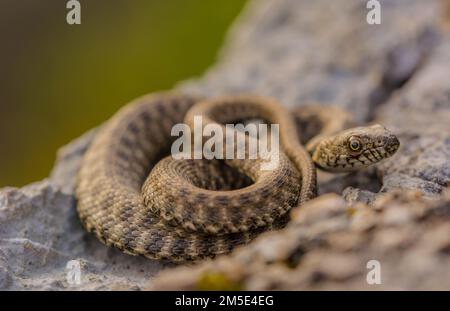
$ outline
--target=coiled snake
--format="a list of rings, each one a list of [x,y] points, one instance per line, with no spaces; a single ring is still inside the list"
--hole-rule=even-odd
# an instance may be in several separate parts
[[[321,109],[313,116],[323,124],[321,133],[310,140],[306,148],[301,144],[299,136],[309,135],[304,123],[296,124],[312,109],[300,108],[290,113],[272,99],[254,96],[234,96],[200,100],[190,96],[165,93],[144,96],[124,107],[101,128],[84,156],[77,180],[76,192],[78,214],[85,227],[107,245],[116,247],[129,254],[145,256],[149,258],[176,261],[195,260],[229,252],[237,245],[249,242],[262,231],[282,227],[288,218],[288,211],[302,204],[316,195],[316,166],[328,171],[351,171],[377,162],[394,154],[399,145],[397,138],[382,126],[360,127],[336,132],[335,125],[340,126],[338,109],[325,114]],[[257,118],[279,125],[281,151],[277,168],[272,170],[260,170],[262,159],[198,160],[175,160],[169,155],[172,144],[176,138],[171,136],[172,126],[183,121],[190,127],[196,115],[202,115],[204,125],[214,123],[222,124]]]

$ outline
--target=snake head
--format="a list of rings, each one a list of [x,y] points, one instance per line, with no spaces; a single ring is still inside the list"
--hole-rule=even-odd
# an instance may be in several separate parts
[[[398,149],[400,145],[398,138],[383,126],[377,124],[370,126],[352,128],[327,137],[317,144],[312,152],[312,159],[318,167],[324,170],[334,172],[350,172],[379,162],[393,155]]]

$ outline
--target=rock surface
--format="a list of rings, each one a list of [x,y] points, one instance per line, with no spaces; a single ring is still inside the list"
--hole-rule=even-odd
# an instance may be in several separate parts
[[[148,289],[161,290],[172,290],[176,289],[189,290],[208,289],[223,290],[233,288],[249,290],[390,290],[409,289],[413,290],[450,289],[450,193],[446,193],[441,201],[424,200],[418,191],[402,192],[379,196],[370,207],[361,203],[348,207],[348,203],[336,194],[326,194],[306,204],[299,210],[293,210],[292,219],[286,228],[277,232],[265,233],[246,247],[240,247],[228,257],[223,257],[191,267],[180,267],[163,273],[154,280]],[[372,275],[368,273],[379,263],[381,284],[368,284],[367,279],[372,280]]]
[[[93,130],[61,149],[51,176],[47,179],[20,189],[0,188],[0,289],[100,289],[104,290],[127,289],[199,288],[284,289],[449,289],[450,227],[450,195],[446,192],[450,179],[450,88],[447,80],[450,69],[450,39],[443,28],[449,21],[443,16],[445,1],[397,0],[382,0],[382,25],[372,26],[366,23],[365,0],[329,0],[255,0],[250,4],[231,31],[218,63],[200,79],[181,83],[177,88],[183,92],[207,95],[238,93],[255,93],[274,97],[287,106],[318,102],[325,105],[339,105],[351,112],[357,122],[375,121],[383,124],[399,135],[401,147],[396,156],[372,169],[348,176],[331,176],[321,173],[319,186],[322,193],[330,192],[343,193],[343,197],[330,194],[318,198],[293,213],[293,219],[283,231],[266,233],[248,246],[240,247],[233,254],[187,268],[165,269],[154,281],[150,281],[164,266],[157,262],[127,255],[106,247],[84,231],[76,216],[74,192],[75,177],[83,154],[95,134]],[[382,285],[371,286],[366,283],[367,262],[373,259],[381,263]],[[67,278],[67,262],[78,259],[82,273],[80,285],[71,285]]]

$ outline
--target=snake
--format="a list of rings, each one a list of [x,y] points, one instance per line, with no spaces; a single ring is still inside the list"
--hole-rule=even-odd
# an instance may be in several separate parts
[[[207,98],[171,92],[163,92],[146,95],[136,99],[122,108],[100,127],[82,159],[76,180],[77,212],[83,226],[105,244],[131,255],[141,255],[151,259],[175,262],[193,261],[213,257],[231,252],[236,246],[249,243],[262,232],[283,228],[289,220],[289,212],[317,196],[317,169],[333,172],[352,172],[376,163],[393,155],[399,147],[399,141],[395,135],[379,124],[344,129],[348,115],[336,108],[311,105],[289,110],[272,98],[254,95],[229,95]],[[228,124],[235,124],[251,119],[279,125],[279,152],[277,165],[271,170],[262,169],[263,157],[250,158],[247,151],[244,157],[188,158],[176,158],[171,151],[177,138],[173,131],[175,125],[183,124],[192,129],[196,116],[201,116],[203,121],[202,130],[212,124],[222,129]],[[235,129],[232,135],[244,135],[246,147],[254,137]],[[236,148],[226,143],[222,153],[228,150],[235,156]],[[319,132],[314,133],[308,124],[320,124]]]

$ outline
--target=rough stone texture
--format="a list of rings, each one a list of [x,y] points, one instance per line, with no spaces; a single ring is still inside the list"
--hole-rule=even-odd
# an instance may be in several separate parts
[[[161,264],[142,258],[128,256],[117,250],[107,248],[83,230],[79,222],[74,208],[75,202],[73,194],[64,191],[51,180],[45,180],[19,189],[5,188],[0,191],[0,289],[49,289],[54,290],[70,288],[70,284],[66,281],[66,265],[71,260],[79,260],[83,271],[82,278],[82,289],[129,289],[138,288],[161,268]]]
[[[247,92],[256,93],[275,97],[288,107],[311,102],[340,105],[351,111],[356,120],[363,121],[371,117],[372,108],[387,96],[394,87],[408,79],[429,51],[429,42],[433,38],[434,24],[440,8],[439,1],[401,0],[383,1],[382,24],[375,26],[366,24],[366,1],[350,0],[329,1],[285,0],[279,1],[265,0],[253,2],[251,6],[241,17],[241,22],[231,30],[231,39],[223,50],[221,61],[207,72],[203,79],[183,84],[180,89],[191,92],[212,95]]]
[[[450,185],[450,87],[449,83],[450,57],[450,40],[447,36],[435,50],[432,56],[405,86],[393,95],[391,100],[377,111],[377,119],[395,132],[399,137],[402,143],[402,148],[394,161],[384,162],[379,168],[379,172],[383,179],[383,191],[394,188],[411,189],[420,189],[424,194],[429,196],[441,193],[443,189]]]
[[[249,245],[240,248],[232,254],[188,268],[182,267],[162,273],[154,282],[148,281],[163,267],[161,263],[127,255],[106,247],[84,231],[76,216],[74,192],[75,177],[81,157],[95,134],[93,130],[60,150],[53,172],[48,179],[19,189],[7,188],[0,189],[0,289],[160,289],[164,288],[319,289],[449,289],[450,221],[450,197],[443,189],[449,186],[450,170],[450,86],[447,81],[450,70],[450,39],[440,26],[449,24],[442,14],[446,1],[398,0],[382,1],[382,25],[370,26],[365,23],[365,1],[355,0],[255,0],[250,4],[232,30],[217,64],[200,79],[182,83],[177,88],[185,92],[212,95],[241,92],[273,96],[288,107],[313,102],[347,108],[359,123],[376,120],[390,128],[400,137],[401,148],[395,157],[374,168],[347,176],[320,175],[320,191],[343,193],[344,200],[338,195],[326,195],[293,212],[293,219],[285,230],[265,234]],[[82,263],[82,284],[73,288],[66,282],[66,263],[76,258]],[[380,260],[383,286],[368,286],[365,280],[368,259]]]
[[[377,198],[370,207],[361,203],[350,207],[340,196],[333,194],[324,195],[304,205],[301,209],[293,211],[291,223],[281,231],[263,234],[248,246],[238,248],[229,257],[223,257],[190,268],[180,267],[163,273],[152,282],[148,289],[161,290],[181,289],[185,290],[238,288],[248,290],[352,290],[450,289],[450,205],[450,193],[446,194],[441,201],[424,200],[418,191],[393,193]],[[369,285],[366,280],[368,270],[366,264],[372,260],[377,260],[381,266],[381,285]]]

